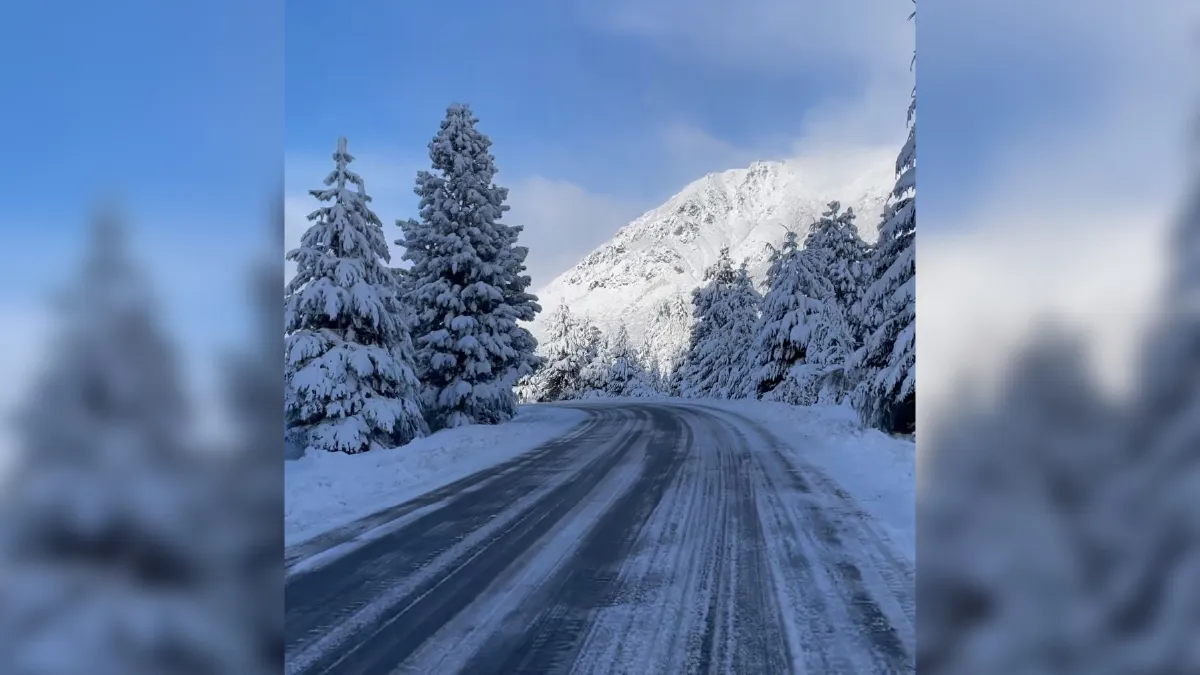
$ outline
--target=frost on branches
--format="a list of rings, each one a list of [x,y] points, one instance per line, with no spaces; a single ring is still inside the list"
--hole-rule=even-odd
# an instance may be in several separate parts
[[[324,205],[307,217],[313,223],[303,236],[300,247],[286,254],[297,266],[296,274],[285,289],[285,374],[286,412],[291,423],[303,430],[309,448],[354,453],[403,444],[428,432],[418,402],[418,383],[413,368],[412,342],[396,292],[397,280],[386,263],[391,259],[380,221],[371,210],[362,178],[347,167],[353,160],[342,137],[333,156],[336,166],[325,180],[326,188],[309,192]]]
[[[744,264],[735,271],[727,248],[723,248],[716,263],[705,272],[705,285],[693,291],[693,323],[688,350],[680,367],[679,384],[681,395],[688,398],[730,398],[744,390],[748,367],[747,354],[754,337],[754,327],[758,319],[759,298],[748,275]]]
[[[633,397],[644,398],[654,396],[658,394],[653,378],[631,344],[626,327],[622,324],[618,329],[605,337],[602,347],[590,367],[589,394],[607,397]]]
[[[862,321],[866,329],[863,344],[854,357],[854,365],[861,368],[862,378],[855,392],[855,404],[866,423],[891,431],[911,431],[915,424],[915,334],[916,324],[915,301],[915,183],[916,179],[915,132],[916,99],[915,88],[908,112],[909,135],[896,160],[897,179],[881,225],[872,264],[872,283],[864,290],[860,303]]]
[[[824,402],[831,396],[836,399],[836,391],[831,391],[833,376],[842,372],[841,360],[845,352],[845,329],[832,284],[818,270],[819,259],[812,252],[801,248],[796,234],[790,231],[782,246],[773,253],[767,276],[767,292],[762,303],[762,311],[753,348],[747,394],[766,399],[802,405]]]
[[[405,259],[412,261],[410,301],[416,312],[417,363],[422,383],[422,404],[434,429],[505,421],[515,414],[517,401],[513,388],[521,377],[528,376],[538,363],[533,336],[517,322],[530,320],[539,309],[534,296],[526,292],[530,279],[523,273],[526,250],[516,245],[520,229],[498,222],[506,210],[507,190],[492,184],[496,171],[489,138],[476,129],[477,120],[467,105],[451,105],[428,149],[433,171],[419,172],[415,192],[420,198],[420,219],[399,222],[404,237],[396,243],[406,248]]]
[[[20,450],[0,492],[0,662],[7,673],[120,674],[137,675],[171,672],[267,672],[242,600],[245,554],[221,527],[223,512],[210,465],[195,448],[184,444],[190,421],[175,351],[159,327],[148,284],[127,256],[124,233],[110,214],[104,214],[97,226],[82,276],[57,307],[61,324],[45,365],[16,421]]]
[[[848,336],[856,348],[863,337],[863,329],[853,309],[861,296],[866,263],[871,249],[859,234],[853,209],[842,210],[839,202],[833,201],[811,229],[805,240],[804,247],[818,273],[830,282],[836,302],[848,331]]]
[[[581,397],[588,388],[589,368],[595,360],[601,344],[601,335],[599,330],[584,318],[575,317],[565,305],[560,305],[548,318],[545,339],[539,350],[545,364],[524,384],[524,398],[531,401],[544,402],[567,400]]]

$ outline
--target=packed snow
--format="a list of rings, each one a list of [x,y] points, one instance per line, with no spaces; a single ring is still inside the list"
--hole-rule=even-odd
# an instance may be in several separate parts
[[[355,454],[315,452],[285,464],[285,545],[295,544],[390,506],[396,505],[521,454],[564,433],[584,419],[583,412],[545,407],[523,407],[512,421],[499,425],[472,425],[448,429],[411,442],[403,447]]]
[[[911,672],[915,621],[911,512],[911,484],[881,475],[915,456],[910,443],[861,442],[855,455],[836,457],[859,440],[852,410],[826,408],[789,411],[780,404],[749,403],[757,412],[748,415],[735,404],[636,399],[598,400],[564,405],[588,407],[592,416],[576,434],[519,470],[492,473],[468,490],[433,497],[391,521],[377,523],[294,567],[290,592],[289,673],[385,668],[425,672],[508,672],[540,666],[543,672],[687,672],[700,663],[716,664],[723,672]],[[771,435],[789,436],[792,444],[772,443],[761,422],[769,422]],[[891,528],[869,516],[891,510]],[[852,460],[869,469],[854,473]]]
[[[916,443],[913,439],[888,435],[874,429],[864,428],[853,409],[844,405],[795,406],[774,402],[734,400],[730,401],[706,401],[699,404],[736,413],[763,425],[785,443],[796,457],[821,468],[885,528],[897,549],[915,564],[916,532]]]

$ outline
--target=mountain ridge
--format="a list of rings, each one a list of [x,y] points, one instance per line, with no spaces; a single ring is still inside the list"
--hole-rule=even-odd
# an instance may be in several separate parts
[[[751,275],[760,286],[765,279],[771,246],[780,244],[790,228],[803,237],[829,202],[835,200],[856,211],[861,236],[873,242],[882,209],[894,180],[894,148],[842,152],[780,161],[755,161],[748,167],[710,173],[692,182],[659,206],[644,213],[560,275],[536,291],[544,311],[530,326],[535,336],[543,336],[545,319],[558,306],[565,303],[574,314],[585,316],[607,333],[624,323],[635,345],[645,345],[662,364],[670,363],[685,346],[690,325],[690,291],[703,283],[704,271],[727,245],[734,261],[746,260]]]

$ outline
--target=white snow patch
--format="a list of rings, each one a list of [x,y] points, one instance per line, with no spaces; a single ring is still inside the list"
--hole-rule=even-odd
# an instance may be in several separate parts
[[[348,455],[341,453],[315,452],[285,464],[285,544],[290,546],[388,507],[393,506],[515,457],[563,434],[587,417],[582,411],[535,407],[522,407],[514,420],[498,425],[472,425],[445,430],[395,449]]]
[[[801,407],[778,403],[749,400],[706,400],[697,404],[734,412],[761,424],[787,445],[801,459],[822,469],[863,507],[884,529],[899,553],[916,563],[916,527],[915,490],[916,444],[913,440],[894,438],[876,430],[863,428],[853,410],[845,406],[821,406]]]
[[[894,184],[895,148],[852,150],[782,161],[758,161],[749,167],[710,174],[691,183],[664,204],[638,217],[574,266],[535,292],[545,310],[528,327],[538,339],[545,337],[552,309],[565,304],[574,314],[586,317],[607,333],[624,324],[635,347],[648,344],[662,363],[669,363],[687,344],[691,318],[678,316],[677,304],[690,305],[690,292],[704,283],[704,271],[716,261],[721,249],[727,246],[735,263],[747,260],[751,277],[761,285],[769,264],[769,245],[781,244],[788,230],[795,230],[802,241],[832,199],[856,210],[859,233],[868,241],[874,241],[883,205]]]

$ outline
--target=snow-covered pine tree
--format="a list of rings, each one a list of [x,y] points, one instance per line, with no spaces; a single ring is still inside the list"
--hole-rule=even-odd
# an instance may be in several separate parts
[[[690,357],[690,349],[685,348],[673,354],[664,366],[662,379],[664,394],[669,397],[679,398],[683,397],[683,383],[685,372],[685,367]],[[690,337],[695,327],[694,322],[688,331]],[[688,314],[691,315],[693,303],[689,302]],[[692,344],[690,338],[687,345]]]
[[[721,248],[718,260],[705,271],[703,285],[691,291],[693,320],[687,348],[678,367],[678,384],[680,395],[685,398],[702,398],[710,396],[717,380],[724,328],[722,321],[725,317],[720,313],[719,301],[725,287],[732,282],[734,271],[728,248]]]
[[[851,365],[859,370],[860,381],[854,394],[855,405],[866,424],[890,431],[912,432],[915,422],[915,340],[916,318],[915,307],[916,161],[915,138],[916,116],[916,91],[914,87],[908,111],[908,137],[898,155],[895,167],[897,176],[884,216],[871,260],[872,281],[863,292],[859,306],[866,331],[863,343],[851,360]]]
[[[60,300],[60,323],[44,366],[15,422],[19,447],[0,487],[0,660],[4,673],[56,673],[61,675],[262,672],[260,644],[244,627],[244,598],[235,597],[227,539],[199,451],[185,443],[191,421],[175,350],[160,328],[147,281],[129,258],[124,232],[115,213],[107,211],[98,216],[82,276]],[[278,584],[278,548],[273,555]]]
[[[789,370],[782,385],[774,389],[766,398],[805,405],[841,403],[853,384],[853,374],[847,366],[847,359],[852,351],[852,338],[839,303],[830,296],[820,301],[820,311],[808,317],[807,338],[804,360],[792,366]]]
[[[750,362],[746,361],[748,345],[752,342],[758,309],[758,298],[743,264],[735,270],[727,248],[722,248],[717,261],[705,273],[705,285],[693,291],[693,314],[695,318],[688,347],[681,367],[680,392],[686,398],[724,398],[737,393],[738,388],[744,389],[745,374]]]
[[[541,309],[527,289],[530,280],[523,273],[526,250],[516,245],[520,228],[500,223],[508,191],[493,184],[496,171],[489,138],[476,129],[477,119],[467,105],[449,105],[439,131],[428,147],[433,171],[419,171],[415,191],[420,197],[420,219],[398,222],[404,237],[395,243],[405,248],[405,259],[411,261],[412,289],[410,299],[417,315],[418,369],[423,383],[422,402],[434,429],[478,423],[496,423],[512,418],[517,401],[512,388],[537,365],[532,335],[517,322],[529,320]]]
[[[861,238],[856,225],[856,215],[851,207],[842,211],[840,202],[832,201],[805,238],[804,249],[808,251],[819,273],[830,281],[843,320],[855,349],[862,339],[864,330],[854,309],[862,294],[866,263],[871,252],[869,245]]]
[[[728,313],[728,322],[725,329],[726,337],[725,366],[721,369],[714,395],[719,398],[728,399],[743,397],[751,376],[753,346],[755,341],[762,300],[748,272],[747,266],[744,261],[736,271],[733,279],[722,299]]]
[[[611,364],[606,359],[608,355],[606,351],[607,336],[585,316],[576,317],[576,342],[579,346],[579,361],[585,364],[580,374],[580,382],[572,398],[588,398],[607,397],[607,381]]]
[[[767,275],[767,291],[763,300],[753,348],[749,350],[751,367],[745,390],[746,395],[798,404],[810,403],[795,381],[789,382],[789,374],[795,366],[807,363],[814,330],[826,311],[824,300],[833,296],[832,284],[820,274],[805,250],[801,249],[797,233],[789,231],[782,246],[773,252]]]
[[[643,365],[643,370],[647,373],[648,379],[657,394],[666,394],[664,369],[660,360],[656,353],[648,352],[643,348],[639,353],[639,358]]]
[[[527,380],[528,396],[532,401],[549,402],[569,399],[580,395],[584,387],[584,370],[591,363],[594,354],[592,341],[596,338],[593,328],[585,321],[575,317],[565,305],[560,305],[547,317],[545,339],[539,346],[539,356],[545,364]]]
[[[542,310],[536,295],[528,291],[533,280],[526,272],[527,247],[517,245],[519,235],[523,230],[523,226],[496,222],[497,229],[506,236],[504,246],[501,251],[501,264],[506,274],[506,282],[502,288],[505,303],[513,309],[513,315],[516,320],[510,328],[511,356],[500,363],[510,384],[502,390],[509,396],[508,417],[516,414],[516,400],[513,396],[515,384],[533,375],[545,363],[537,354],[537,341],[524,323],[532,322]],[[506,196],[508,190],[496,188],[503,191]],[[508,206],[504,204],[503,209],[508,210]]]
[[[347,151],[346,138],[341,138],[333,158],[336,165],[324,182],[327,187],[309,193],[325,204],[307,217],[313,223],[302,237],[300,247],[288,252],[286,258],[297,263],[296,274],[286,287],[285,302],[286,367],[285,372],[286,408],[313,449],[351,453],[401,445],[429,431],[420,412],[410,329],[396,293],[396,277],[387,265],[390,255],[379,218],[371,211],[363,179],[347,167],[354,159]]]
[[[655,308],[653,317],[647,324],[646,331],[643,337],[643,353],[646,358],[652,355],[660,365],[664,387],[663,393],[668,394],[670,381],[678,371],[678,367],[686,351],[663,346],[685,344],[694,323],[692,313],[693,309],[690,298],[683,295],[676,295],[671,298],[661,301]]]
[[[634,371],[634,377],[626,384],[624,396],[632,398],[656,398],[663,395],[659,379],[651,372],[642,367]]]
[[[668,394],[668,385],[665,373],[656,351],[644,343],[637,351],[636,356],[641,374],[640,381],[634,383],[631,390],[630,396],[644,398],[664,396]]]
[[[626,326],[622,325],[607,336],[604,345],[602,360],[608,367],[603,389],[607,395],[614,397],[631,396],[634,390],[644,390],[650,386],[644,368],[631,344]]]

